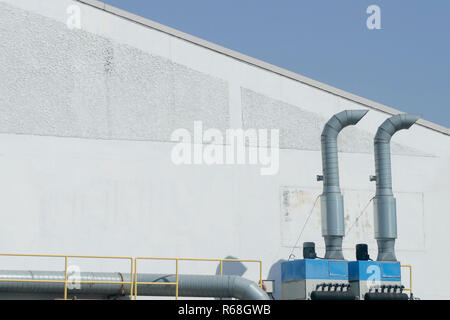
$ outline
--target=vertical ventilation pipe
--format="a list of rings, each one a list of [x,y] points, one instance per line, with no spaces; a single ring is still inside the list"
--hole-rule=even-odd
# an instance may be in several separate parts
[[[399,114],[391,117],[384,121],[377,131],[374,141],[375,163],[376,176],[370,179],[376,181],[376,193],[374,201],[374,219],[375,237],[378,247],[378,261],[396,261],[395,251],[394,247],[397,236],[396,201],[393,195],[392,188],[390,141],[393,135],[398,131],[404,129],[408,129],[421,117],[417,115],[405,114]]]
[[[344,212],[343,197],[341,193],[339,182],[338,152],[337,147],[337,138],[340,131],[347,126],[356,124],[364,117],[368,110],[345,110],[333,116],[326,124],[323,130],[321,137],[323,176],[318,176],[318,180],[323,180],[323,193],[321,197],[322,234],[324,238],[326,247],[325,259],[344,260],[342,249],[342,241],[345,234],[344,223]]]

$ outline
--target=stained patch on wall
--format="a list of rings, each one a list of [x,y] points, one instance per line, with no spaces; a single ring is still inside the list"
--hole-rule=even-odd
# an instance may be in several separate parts
[[[316,197],[321,194],[321,189],[312,189],[296,187],[280,187],[282,247],[290,247],[294,246],[307,219],[311,215],[296,246],[301,249],[303,242],[310,241],[316,242],[317,247],[323,248],[323,239],[321,233],[321,224],[320,201],[313,206]],[[368,203],[373,196],[373,191],[359,190],[342,190],[344,198],[345,222],[346,235],[342,247],[353,250],[356,243],[367,243],[371,249],[377,248],[374,237],[373,216],[373,202]],[[425,249],[423,193],[409,192],[396,192],[398,237],[396,244],[398,250],[420,251]]]
[[[229,124],[228,85],[224,80],[193,70],[164,58],[152,55],[141,50],[80,30],[69,30],[64,24],[1,2],[0,7],[0,114],[0,132],[100,139],[119,139],[168,141],[173,130],[180,128],[192,129],[194,120],[202,120],[205,127],[225,130]]]

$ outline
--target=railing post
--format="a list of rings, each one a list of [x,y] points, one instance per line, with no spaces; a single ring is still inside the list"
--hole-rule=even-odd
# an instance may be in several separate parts
[[[220,259],[220,276],[224,275],[223,274],[223,259]],[[222,296],[221,298],[220,296],[220,300],[223,300]]]
[[[262,261],[259,261],[260,269],[260,278],[259,285],[262,289]]]
[[[67,286],[68,270],[68,256],[63,257],[65,258],[65,270],[64,287],[64,300],[67,300]]]
[[[134,289],[135,287],[134,294],[134,300],[138,299],[137,298],[137,258],[135,258],[134,261]]]
[[[178,272],[179,264],[179,260],[177,257],[176,262],[176,300],[178,300],[178,296],[179,284],[179,277]]]
[[[134,280],[133,263],[133,259],[131,256],[130,260],[131,264],[130,283],[130,300],[132,300],[133,296],[133,290]]]
[[[410,293],[412,296],[412,267],[410,264],[409,268],[410,272]]]

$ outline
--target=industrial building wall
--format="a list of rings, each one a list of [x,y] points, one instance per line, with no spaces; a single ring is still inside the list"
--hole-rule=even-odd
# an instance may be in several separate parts
[[[368,242],[372,258],[376,258],[376,244],[373,238],[373,212],[371,203],[363,210],[375,193],[375,185],[368,176],[374,174],[373,137],[379,125],[390,115],[384,112],[182,39],[79,2],[63,0],[0,0],[0,187],[1,197],[0,252],[221,258],[232,257],[263,260],[264,278],[279,279],[279,262],[288,257],[311,209],[313,214],[294,252],[300,258],[302,241],[316,241],[320,256],[324,251],[320,228],[320,205],[313,206],[315,199],[321,192],[322,183],[315,180],[321,172],[320,134],[324,124],[334,113],[347,109],[370,109],[357,126],[345,129],[339,137],[340,178],[345,200],[346,224],[349,233],[344,242],[346,259],[354,259],[355,243]],[[450,284],[444,267],[450,263],[448,252],[450,216],[450,146],[448,133],[418,124],[395,135],[392,142],[393,186],[397,202],[399,233],[397,256],[401,262],[413,265],[413,283],[415,294],[423,298],[450,298],[447,288]],[[279,171],[274,175],[260,175],[261,165],[177,165],[170,159],[174,145],[170,135],[181,127],[193,131],[194,121],[202,121],[203,129],[214,128],[224,132],[228,128],[261,129],[280,129]],[[67,24],[71,5],[80,7],[81,29],[70,29]],[[185,264],[180,272],[215,272],[217,265]],[[246,264],[241,274],[251,279],[257,279],[258,269]],[[44,269],[50,265],[40,262],[39,267]],[[8,268],[6,261],[0,269]]]

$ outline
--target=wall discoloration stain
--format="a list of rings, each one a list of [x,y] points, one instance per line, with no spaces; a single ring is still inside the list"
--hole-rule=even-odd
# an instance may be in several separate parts
[[[241,90],[244,128],[280,128],[280,147],[288,149],[313,150],[319,151],[321,146],[320,141],[321,133],[325,124],[328,120],[320,114],[311,112],[296,106],[272,99],[262,94],[247,89],[243,88]],[[338,137],[338,148],[340,152],[373,153],[373,134],[354,127],[349,127],[344,129]],[[392,143],[392,153],[398,155],[408,155],[423,156],[428,154],[416,149],[393,142]]]

